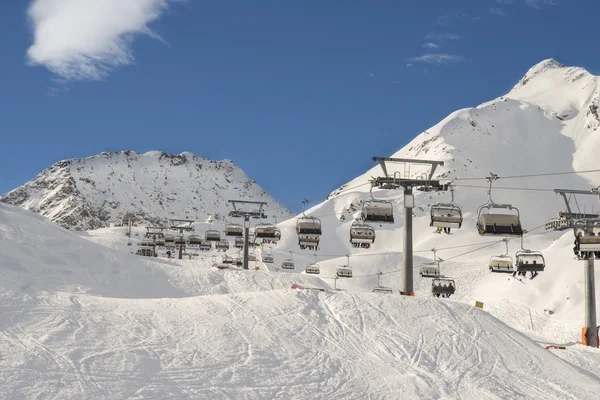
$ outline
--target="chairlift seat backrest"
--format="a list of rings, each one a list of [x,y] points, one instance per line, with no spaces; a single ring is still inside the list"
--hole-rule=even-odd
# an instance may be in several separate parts
[[[490,235],[513,236],[521,236],[523,233],[520,221],[519,216],[515,214],[497,214],[487,213],[479,215],[477,226],[480,235]]]
[[[320,274],[320,269],[319,265],[313,264],[315,265],[310,265],[306,268],[305,273],[308,274]]]
[[[363,204],[363,208],[361,212],[361,216],[364,221],[379,222],[394,223],[393,207],[392,203],[384,201],[378,202],[368,201]]]
[[[541,252],[525,251],[519,251],[516,255],[516,262],[518,271],[535,272],[544,271],[545,267],[545,260]]]
[[[291,260],[286,260],[282,262],[281,267],[283,269],[295,269],[295,263]]]
[[[339,277],[351,277],[353,276],[351,267],[345,266],[340,266],[342,267],[338,267],[336,271],[336,275]]]

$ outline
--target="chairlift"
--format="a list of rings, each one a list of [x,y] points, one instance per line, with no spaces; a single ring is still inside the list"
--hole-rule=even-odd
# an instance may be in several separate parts
[[[585,222],[576,222],[574,230],[575,238],[573,250],[578,259],[582,260],[586,260],[593,256],[596,259],[600,259],[600,226],[594,224],[591,228],[584,225]]]
[[[521,236],[523,232],[520,220],[520,214],[518,209],[510,204],[498,204],[493,201],[491,196],[492,190],[492,182],[497,179],[497,175],[493,174],[486,179],[489,181],[488,202],[482,205],[478,208],[478,217],[476,225],[480,236]]]
[[[521,250],[517,251],[515,256],[516,260],[517,272],[522,275],[526,275],[526,272],[530,272],[536,274],[545,270],[545,260],[542,253],[538,251],[534,251],[527,249],[523,248],[523,237],[521,237]]]
[[[155,257],[156,255],[155,251],[154,246],[148,246],[142,245],[141,247],[140,245],[136,251],[135,255],[147,257]]]
[[[381,286],[378,285],[374,287],[372,291],[374,293],[389,294],[393,294],[393,292],[392,288],[383,286]]]
[[[268,263],[270,264],[274,262],[274,258],[272,254],[262,254],[261,258],[264,263]]]
[[[155,244],[153,239],[151,238],[145,238],[140,241],[140,245],[143,246],[154,246]]]
[[[243,236],[244,229],[242,225],[230,223],[226,225],[225,230],[225,234],[226,236],[239,237]]]
[[[186,243],[185,237],[182,235],[177,235],[174,240],[174,244],[177,246],[185,245]]]
[[[233,257],[227,255],[223,255],[222,258],[222,263],[227,264],[233,264],[234,262],[234,261]]]
[[[255,238],[260,239],[264,243],[277,243],[281,238],[281,233],[279,229],[273,224],[257,224],[254,230],[255,234]]]
[[[222,270],[223,269],[228,269],[229,267],[230,266],[226,263],[214,263],[213,262],[212,267]]]
[[[376,237],[375,230],[372,226],[366,224],[359,221],[354,221],[350,228],[350,242],[353,247],[358,248],[369,248],[374,242]]]
[[[452,198],[450,203],[438,203],[432,206],[430,211],[431,217],[431,221],[430,226],[434,227],[451,228],[455,228],[457,229],[461,228],[463,220],[462,211],[461,207],[454,203],[454,190],[452,185],[450,188]]]
[[[230,246],[229,242],[226,240],[221,240],[215,243],[215,247],[217,251],[225,251],[229,250]]]
[[[165,235],[164,238],[165,242],[165,246],[173,247],[175,244],[175,239],[173,235]]]
[[[188,243],[187,243],[190,248],[198,248],[202,242],[203,241],[200,235],[189,235],[188,238]]]
[[[506,250],[505,254],[492,256],[489,261],[488,266],[490,272],[501,273],[514,273],[514,268],[513,259],[508,254],[509,250],[508,249],[508,241],[510,241],[506,238],[503,240],[506,246]]]
[[[293,254],[290,250],[290,259],[284,260],[281,265],[281,268],[284,269],[295,269],[295,264],[293,260]]]
[[[311,264],[310,264],[306,267],[305,272],[307,274],[320,274],[320,267],[318,263],[317,254],[314,254],[315,258],[315,263]]]
[[[336,276],[340,278],[350,278],[353,276],[352,269],[351,267],[346,265],[347,266],[339,266],[336,271]]]
[[[311,264],[306,267],[305,272],[307,274],[313,274],[317,275],[320,274],[320,266],[317,264]]]
[[[423,277],[430,278],[434,278],[439,277],[439,269],[437,265],[427,265],[420,268],[420,276]]]
[[[219,231],[217,230],[212,230],[210,229],[205,232],[205,240],[208,241],[212,242],[214,241],[216,242],[221,240],[221,236]]]
[[[235,238],[234,247],[238,249],[242,249],[244,246],[244,238],[242,237],[237,237]]]
[[[346,256],[348,260],[347,264],[345,265],[338,266],[337,270],[336,271],[336,276],[339,277],[351,278],[353,276],[352,272],[352,268],[350,265],[350,257],[351,256],[347,255]]]
[[[199,245],[199,250],[204,251],[210,251],[212,248],[212,242],[208,241],[202,241]]]
[[[454,280],[450,278],[435,278],[432,281],[431,293],[432,291],[433,296],[437,297],[448,298],[455,293],[456,289],[456,285]]]
[[[296,226],[296,230],[298,237],[298,242],[300,249],[307,249],[314,250],[318,249],[321,234],[322,234],[320,218],[306,216],[304,209],[309,200],[305,200],[302,202],[303,206],[302,217],[298,218]]]
[[[440,278],[440,264],[443,260],[437,258],[437,249],[433,248],[432,251],[434,255],[433,261],[428,263],[428,264],[421,267],[420,272],[420,277],[431,278]]]
[[[393,206],[392,201],[381,200],[375,199],[372,194],[372,188],[371,186],[370,191],[371,200],[363,202],[361,213],[361,219],[366,222],[389,223],[394,223]]]

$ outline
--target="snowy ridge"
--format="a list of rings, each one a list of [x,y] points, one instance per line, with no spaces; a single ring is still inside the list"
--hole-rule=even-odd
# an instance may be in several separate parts
[[[249,199],[268,202],[266,208],[274,210],[269,216],[286,217],[290,215],[289,211],[271,197],[230,160],[216,161],[200,158],[190,153],[171,155],[156,151],[140,154],[133,151],[123,151],[116,153],[102,153],[92,157],[62,161],[43,171],[31,181],[1,197],[0,201],[22,207],[48,217],[53,221],[67,228],[79,230],[94,229],[114,223],[120,225],[127,213],[135,214],[136,224],[151,225],[165,225],[169,218],[184,218],[203,221],[211,213],[217,220],[224,218],[229,211],[227,199]]]
[[[209,268],[210,261],[153,260],[130,256],[90,242],[27,211],[0,204],[0,296],[4,305],[0,311],[0,365],[4,378],[0,383],[3,395],[10,398],[96,399],[101,398],[204,398],[219,399],[290,398],[299,399],[430,398],[493,399],[516,398],[541,399],[593,399],[600,384],[600,377],[574,365],[594,368],[598,361],[594,354],[571,351],[567,363],[487,313],[456,301],[356,293],[297,291],[289,289],[292,282],[328,288],[320,279],[307,276],[236,270],[219,271]]]

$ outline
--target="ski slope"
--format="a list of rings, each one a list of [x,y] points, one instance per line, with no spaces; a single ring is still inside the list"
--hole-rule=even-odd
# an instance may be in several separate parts
[[[223,398],[320,398],[324,399],[405,398],[490,399],[513,398],[544,399],[596,399],[600,376],[585,369],[597,365],[597,354],[571,349],[567,362],[486,312],[457,301],[332,291],[323,280],[311,276],[231,269],[222,271],[210,268],[212,256],[195,260],[147,259],[101,245],[59,227],[34,214],[12,206],[0,205],[0,290],[3,306],[0,310],[0,367],[3,372],[0,389],[6,398],[96,399],[133,398]],[[290,290],[291,282],[324,288],[325,292]]]

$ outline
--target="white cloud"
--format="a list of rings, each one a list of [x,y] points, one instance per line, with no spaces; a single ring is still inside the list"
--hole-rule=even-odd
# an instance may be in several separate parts
[[[431,33],[427,35],[426,34],[426,39],[433,40],[440,42],[446,42],[452,40],[460,40],[461,38],[460,36],[455,34],[449,33],[438,34],[436,33]]]
[[[554,0],[525,0],[525,3],[529,6],[535,8],[540,9],[542,5],[552,5],[550,6],[558,5],[558,1]]]
[[[500,8],[489,7],[489,12],[492,14],[499,16],[506,16],[509,15]]]
[[[466,14],[460,11],[454,11],[438,16],[436,20],[436,24],[446,27],[447,27],[451,28],[455,26],[455,23],[457,19],[463,18],[467,16]]]
[[[497,0],[497,3],[502,5],[506,5],[514,3],[514,0]]]
[[[115,67],[131,64],[134,59],[130,46],[134,36],[140,34],[144,34],[161,39],[149,29],[148,24],[159,18],[173,0],[33,0],[28,10],[34,35],[33,45],[28,49],[27,54],[30,64],[44,66],[64,80],[98,80],[104,78]]]
[[[436,49],[438,49],[440,46],[438,44],[431,42],[427,42],[422,45],[423,48]]]
[[[423,63],[440,65],[459,62],[465,60],[465,58],[461,56],[457,55],[453,55],[440,53],[427,53],[429,54],[424,54],[420,56],[412,57],[407,61],[412,62],[421,62]]]

